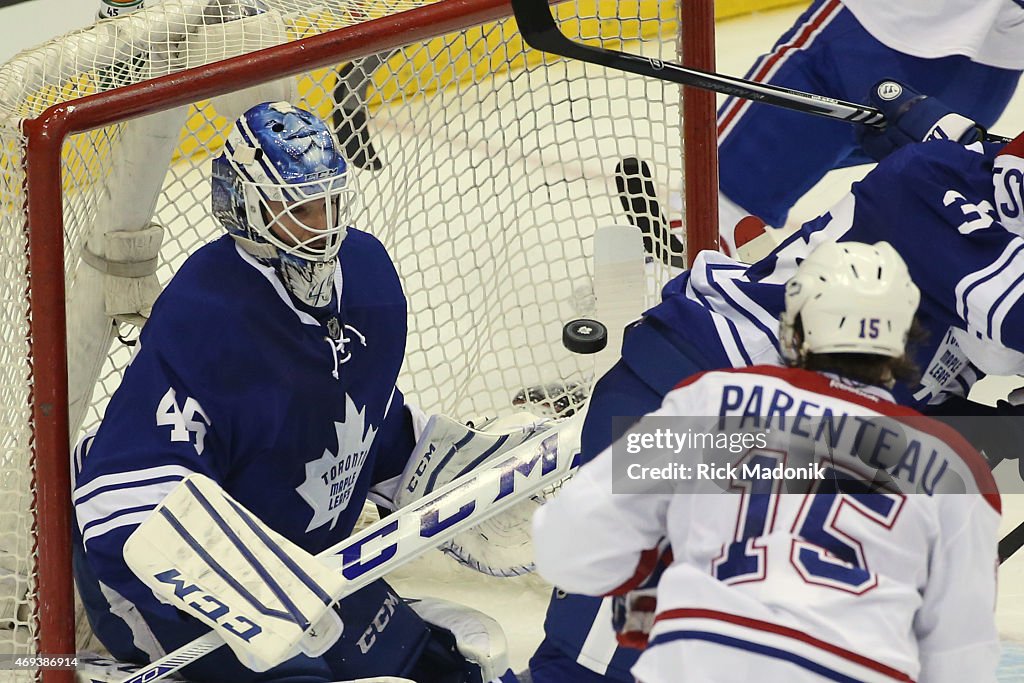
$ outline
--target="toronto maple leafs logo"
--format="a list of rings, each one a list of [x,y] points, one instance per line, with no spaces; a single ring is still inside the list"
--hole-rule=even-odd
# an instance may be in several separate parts
[[[251,109],[246,115],[248,125],[266,158],[289,184],[334,177],[344,170],[344,162],[339,155],[330,131],[324,123],[309,112],[286,103],[282,102]]]
[[[371,425],[365,425],[365,407],[359,411],[350,397],[345,394],[346,421],[335,423],[337,446],[335,453],[326,448],[321,456],[305,465],[305,481],[295,489],[313,509],[313,515],[306,529],[307,533],[328,523],[334,528],[342,511],[348,506],[356,483],[378,430]]]

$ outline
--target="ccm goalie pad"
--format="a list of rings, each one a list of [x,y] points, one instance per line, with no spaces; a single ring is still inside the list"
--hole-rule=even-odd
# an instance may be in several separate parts
[[[406,506],[457,477],[490,462],[531,437],[549,428],[552,423],[523,412],[489,423],[485,431],[474,429],[443,415],[432,416],[420,437],[400,480],[392,502],[395,508]],[[502,577],[523,575],[533,571],[530,524],[534,510],[545,501],[546,493],[534,495],[504,512],[463,533],[441,546],[442,550],[462,564],[482,573]]]
[[[243,665],[257,672],[265,671],[302,652],[311,657],[321,656],[340,636],[344,626],[333,606],[346,587],[343,576],[265,525],[207,477],[194,473],[184,480],[130,536],[124,547],[124,558],[129,567],[163,601],[202,621],[222,637]]]

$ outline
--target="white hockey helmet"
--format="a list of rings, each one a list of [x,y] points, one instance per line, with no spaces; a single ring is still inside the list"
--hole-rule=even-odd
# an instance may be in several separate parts
[[[879,242],[873,245],[853,242],[823,244],[800,264],[795,275],[787,282],[785,292],[785,309],[780,318],[780,347],[787,361],[796,362],[810,353],[857,353],[896,357],[904,355],[908,334],[920,300],[920,291],[911,279],[906,264],[889,243]],[[797,340],[796,323],[799,317],[802,329],[802,340]]]

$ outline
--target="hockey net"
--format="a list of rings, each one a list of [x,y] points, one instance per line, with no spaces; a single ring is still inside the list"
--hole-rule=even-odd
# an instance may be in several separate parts
[[[132,326],[189,253],[221,232],[209,214],[208,168],[231,118],[254,102],[286,96],[341,126],[362,198],[353,223],[382,239],[395,261],[409,300],[410,331],[400,387],[425,410],[461,417],[509,412],[517,393],[570,409],[579,407],[581,386],[591,381],[592,363],[561,347],[562,323],[594,311],[590,237],[598,226],[625,222],[612,173],[618,158],[635,155],[652,163],[662,197],[684,196],[683,119],[679,87],[539,55],[523,47],[506,2],[445,0],[420,7],[418,0],[170,0],[161,5],[95,25],[21,54],[0,69],[4,275],[0,282],[4,321],[0,353],[3,446],[0,458],[0,653],[72,653],[67,629],[72,617],[69,556],[68,443],[97,423],[132,351],[115,338],[134,335]],[[620,45],[654,58],[678,59],[679,11],[672,3],[572,1],[556,8],[564,31],[594,44]],[[656,261],[649,266],[652,299],[670,271]],[[33,669],[11,675],[49,678]]]

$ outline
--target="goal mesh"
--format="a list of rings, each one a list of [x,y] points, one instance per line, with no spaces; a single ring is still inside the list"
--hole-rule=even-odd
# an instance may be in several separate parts
[[[409,399],[428,411],[463,417],[510,412],[515,395],[549,396],[560,408],[575,407],[594,370],[591,360],[568,353],[561,345],[562,323],[594,312],[590,238],[598,226],[625,223],[612,172],[618,159],[633,155],[650,162],[663,198],[684,196],[682,117],[679,86],[542,56],[525,48],[511,19],[480,24],[480,17],[508,15],[509,7],[495,1],[474,15],[472,2],[437,2],[453,32],[430,38],[442,25],[403,32],[410,43],[369,56],[400,40],[393,29],[371,29],[420,3],[409,0],[301,2],[297,0],[172,0],[131,15],[109,20],[20,54],[0,69],[3,258],[0,297],[4,318],[0,343],[0,489],[0,654],[45,652],[48,623],[66,623],[74,609],[60,599],[37,600],[38,584],[68,581],[66,566],[46,580],[41,507],[57,518],[53,557],[64,563],[67,499],[65,436],[45,433],[44,425],[67,409],[71,442],[97,423],[132,351],[114,335],[135,336],[130,324],[110,322],[133,320],[147,298],[198,246],[222,233],[209,213],[209,166],[230,120],[248,104],[282,93],[336,124],[359,124],[359,111],[368,113],[367,133],[381,167],[353,170],[362,197],[352,223],[380,238],[394,259],[409,301],[409,340],[400,385]],[[678,59],[678,10],[671,2],[574,0],[556,8],[564,32],[581,40],[663,59]],[[316,41],[316,36],[345,27],[335,43],[342,58],[251,91],[235,92],[260,80],[281,79],[305,53],[241,81],[226,77],[216,83],[217,96],[166,109],[158,89],[145,89],[193,68],[175,82],[176,93],[211,92],[207,65],[243,54],[252,59]],[[32,180],[31,164],[44,165],[45,111],[69,118],[99,95],[113,95],[100,127],[66,137],[60,150],[60,180],[49,188]],[[63,342],[43,343],[61,312],[42,308],[35,288],[62,283],[67,289],[67,396],[62,396]],[[657,261],[649,265],[650,299],[671,273]],[[46,235],[53,216],[63,221],[63,245],[53,245]],[[351,98],[335,101],[341,66],[343,76]],[[153,254],[153,223],[163,227],[163,245]],[[157,256],[155,277],[143,275],[151,256]]]

